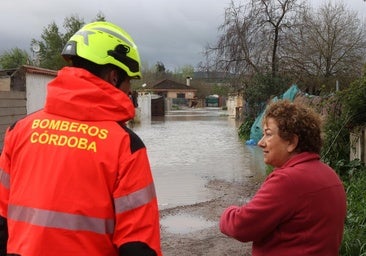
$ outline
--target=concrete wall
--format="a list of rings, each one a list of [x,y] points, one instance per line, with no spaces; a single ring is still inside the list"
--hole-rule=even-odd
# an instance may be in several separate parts
[[[30,73],[26,73],[26,93],[27,103],[26,105],[27,109],[27,113],[31,113],[43,108],[45,102],[47,90],[47,85],[54,77],[50,76],[46,76],[41,74]]]
[[[135,114],[135,121],[139,122],[144,121],[150,121],[151,119],[151,101],[152,95],[150,94],[143,94],[143,93],[138,95],[138,108],[135,109],[136,113]]]
[[[237,112],[242,112],[243,104],[244,104],[243,99],[244,98],[240,95],[230,95],[227,99],[226,103],[228,114],[231,116],[240,117],[242,114]]]
[[[364,163],[366,163],[366,126],[360,126],[362,127],[357,127],[351,131],[350,136],[350,160],[358,159],[360,160]]]

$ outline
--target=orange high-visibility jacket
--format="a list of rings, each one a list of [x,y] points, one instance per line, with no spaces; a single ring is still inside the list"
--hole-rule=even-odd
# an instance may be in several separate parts
[[[9,233],[7,252],[24,256],[61,255],[115,256],[138,249],[151,251],[161,256],[160,241],[159,215],[154,185],[146,150],[142,140],[123,123],[134,117],[134,106],[127,95],[103,80],[82,69],[67,67],[58,72],[58,76],[48,84],[48,91],[44,109],[29,115],[17,122],[7,130],[0,162],[0,216],[7,219]]]

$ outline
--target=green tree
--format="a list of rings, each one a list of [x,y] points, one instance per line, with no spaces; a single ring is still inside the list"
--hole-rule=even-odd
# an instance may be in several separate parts
[[[188,77],[193,77],[194,71],[194,67],[191,65],[186,65],[181,68],[181,72],[178,72],[182,74],[182,78],[185,79]]]
[[[327,119],[324,127],[326,132],[324,137],[325,137],[322,155],[322,158],[333,167],[341,160],[349,160],[350,140],[350,131],[356,127],[366,125],[366,73],[365,75],[351,84],[350,87],[337,93],[332,97],[327,100],[326,105]]]
[[[166,69],[164,64],[162,63],[164,62],[158,61],[155,65],[155,79],[157,80],[164,79],[171,76],[170,72]]]
[[[357,126],[366,125],[366,73],[364,76],[357,80],[352,83],[349,88],[341,92],[341,96],[344,106],[345,110],[351,117],[348,127],[351,128]]]
[[[65,18],[63,26],[66,31],[67,32],[63,35],[61,35],[63,41],[63,45],[67,44],[66,43],[73,34],[74,34],[85,24],[84,19],[80,18],[77,16],[70,16],[72,17]]]
[[[8,69],[17,68],[25,64],[29,63],[31,58],[29,54],[26,51],[19,48],[14,48],[9,51],[5,51],[1,56],[0,54],[0,68],[4,69]]]
[[[156,73],[165,73],[166,69],[165,70],[165,66],[162,62],[158,61],[155,66],[156,70]]]
[[[224,96],[226,97],[229,93],[230,92],[230,88],[229,87],[224,85],[223,85],[216,84],[212,85],[212,94],[216,94],[220,96]]]
[[[41,35],[41,40],[32,39],[32,44],[39,44],[40,48],[38,55],[39,66],[45,68],[56,70],[60,69],[67,65],[61,55],[64,46],[68,39],[85,24],[84,20],[75,15],[70,17],[65,18],[63,26],[66,32],[62,34],[59,28],[55,22],[50,23],[43,31]]]
[[[64,46],[71,36],[79,30],[85,23],[83,18],[81,18],[77,15],[72,15],[64,19],[63,28],[64,33],[60,29],[57,24],[53,22],[43,29],[40,40],[32,39],[32,44],[40,45],[40,49],[38,55],[39,66],[45,68],[56,70],[60,69],[67,65],[61,55]],[[99,12],[94,20],[95,21],[107,21],[103,13]]]
[[[62,50],[64,45],[62,37],[62,34],[60,34],[59,29],[55,22],[50,23],[43,31],[41,36],[42,40],[37,40],[33,39],[31,44],[35,45],[38,44],[40,48],[38,55],[39,61],[38,65],[41,67],[50,69],[57,70],[61,68],[67,64],[63,60],[60,54]]]

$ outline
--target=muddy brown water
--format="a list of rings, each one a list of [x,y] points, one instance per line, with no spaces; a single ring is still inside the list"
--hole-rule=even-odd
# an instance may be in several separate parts
[[[238,137],[238,128],[241,124],[232,117],[228,116],[226,112],[219,109],[210,109],[175,111],[169,112],[163,117],[153,117],[149,120],[143,120],[138,124],[134,125],[133,130],[141,137],[147,148],[158,197],[159,205],[161,209],[196,203],[210,199],[210,194],[205,188],[205,183],[211,179],[222,179],[230,181],[241,181],[253,176],[263,176],[265,171],[261,150],[256,146],[245,145]]]
[[[249,177],[258,176],[259,179],[264,176],[265,170],[261,150],[256,146],[245,145],[238,137],[238,128],[241,124],[232,117],[228,116],[226,112],[216,108],[209,109],[183,110],[169,112],[163,117],[153,117],[148,120],[143,120],[139,123],[134,125],[132,129],[139,135],[146,145],[154,178],[158,201],[160,210],[185,205],[189,205],[209,200],[214,197],[204,185],[211,179],[221,179],[229,181],[245,181]],[[161,222],[174,232],[189,232],[192,227],[198,228],[213,224],[191,216],[169,216]],[[192,225],[177,225],[180,223],[192,223]]]

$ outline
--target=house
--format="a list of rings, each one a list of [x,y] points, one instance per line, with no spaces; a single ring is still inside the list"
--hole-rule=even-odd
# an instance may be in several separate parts
[[[177,82],[172,80],[166,79],[164,79],[150,86],[148,86],[144,89],[150,91],[155,94],[162,96],[165,98],[174,99],[179,99],[177,102],[180,100],[183,102],[194,99],[196,95],[197,89],[194,88],[190,86],[189,79],[187,79],[187,83],[185,84]]]
[[[40,68],[32,66],[25,65],[15,69],[0,70],[0,152],[2,148],[5,132],[8,126],[28,114],[43,108],[46,95],[46,87],[49,81],[50,81],[56,76],[57,71]]]
[[[139,90],[140,93],[144,93],[148,92],[159,96],[164,99],[164,101],[156,99],[155,101],[152,101],[152,115],[164,115],[161,110],[162,108],[166,110],[171,110],[173,105],[180,106],[185,106],[190,107],[194,105],[196,100],[196,96],[197,90],[193,87],[190,86],[190,78],[187,78],[186,84],[180,83],[172,80],[166,79],[156,82],[155,84],[149,85]],[[160,109],[159,113],[154,113],[153,109]],[[160,104],[158,107],[156,104]],[[162,107],[161,104],[164,104]]]

